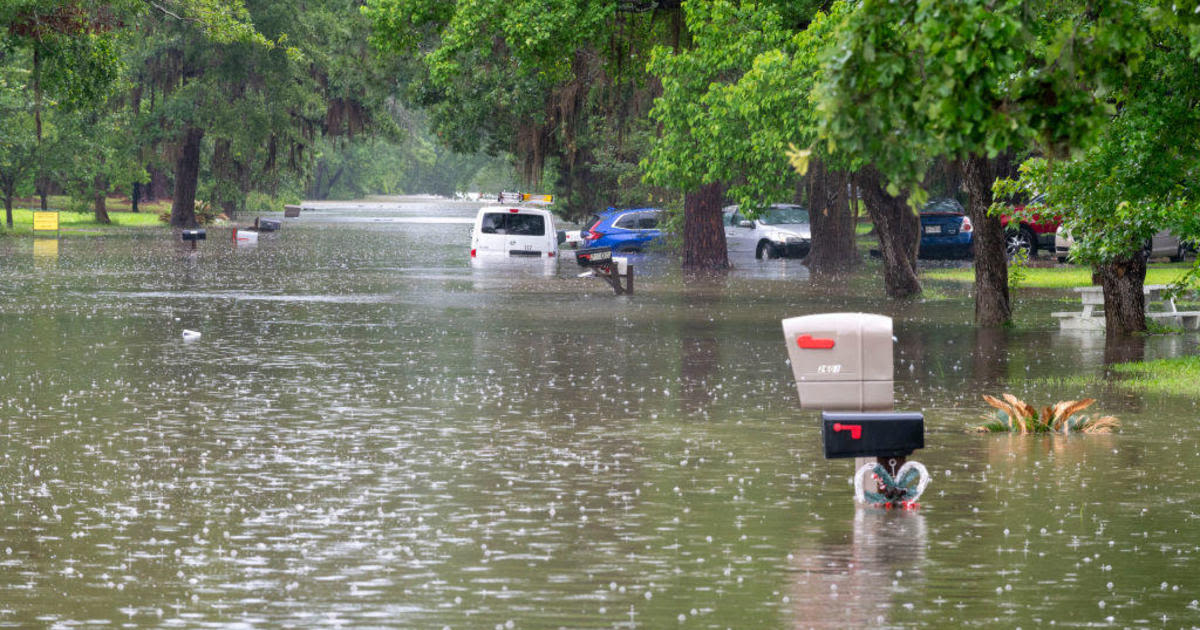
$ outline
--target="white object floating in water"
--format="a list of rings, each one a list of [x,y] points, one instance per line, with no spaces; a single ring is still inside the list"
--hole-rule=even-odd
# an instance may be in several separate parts
[[[186,341],[191,341],[199,339],[201,337],[201,333],[197,331],[189,330],[185,329],[182,334],[183,339]]]
[[[241,228],[235,228],[233,232],[233,241],[238,244],[244,244],[257,243],[259,235],[257,231]]]

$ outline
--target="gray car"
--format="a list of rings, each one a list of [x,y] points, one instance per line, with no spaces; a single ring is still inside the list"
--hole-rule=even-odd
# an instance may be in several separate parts
[[[755,258],[804,258],[811,248],[811,233],[809,212],[801,206],[792,204],[774,204],[761,213],[757,219],[751,219],[742,214],[737,205],[724,208],[724,223],[729,256],[754,254]]]
[[[1173,262],[1181,262],[1192,249],[1189,244],[1167,230],[1161,230],[1145,243],[1143,251],[1148,259],[1164,257]],[[1058,262],[1062,263],[1068,260],[1070,248],[1074,243],[1074,239],[1060,226],[1056,232],[1055,239],[1055,251]]]

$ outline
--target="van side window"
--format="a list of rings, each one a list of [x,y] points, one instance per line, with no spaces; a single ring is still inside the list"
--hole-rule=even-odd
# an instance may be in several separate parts
[[[490,234],[503,233],[507,215],[499,213],[488,213],[483,216],[481,224],[481,233]]]
[[[638,229],[656,229],[658,225],[658,216],[654,213],[649,212],[641,214],[641,215],[638,221]]]

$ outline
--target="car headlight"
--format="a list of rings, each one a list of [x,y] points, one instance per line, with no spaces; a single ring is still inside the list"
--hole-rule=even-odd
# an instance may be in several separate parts
[[[798,244],[802,243],[806,240],[794,234],[775,232],[767,235],[768,239],[776,243],[783,244]]]

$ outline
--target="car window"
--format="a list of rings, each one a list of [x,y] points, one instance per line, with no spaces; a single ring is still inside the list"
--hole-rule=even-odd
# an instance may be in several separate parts
[[[735,210],[730,213],[729,220],[729,225],[736,227],[740,226],[741,222],[745,220],[743,216],[739,213],[741,212]]]
[[[637,229],[638,217],[640,213],[628,213],[619,217],[614,223],[614,227],[625,229]]]
[[[546,232],[544,217],[536,214],[509,214],[508,230],[510,234],[532,236],[543,236]]]
[[[759,220],[761,223],[769,225],[794,224],[800,224],[809,223],[810,219],[808,211],[802,207],[796,206],[781,206],[769,208],[765,214]]]
[[[488,234],[503,233],[508,215],[500,213],[485,213],[481,225],[481,233]]]
[[[641,213],[638,220],[638,229],[656,229],[658,225],[658,218],[657,213],[651,212]]]
[[[531,236],[543,236],[546,232],[545,221],[543,216],[535,214],[486,213],[481,223],[481,233],[490,234],[509,234]]]

